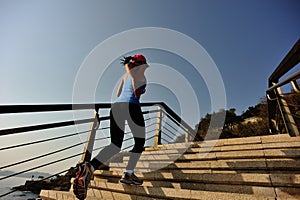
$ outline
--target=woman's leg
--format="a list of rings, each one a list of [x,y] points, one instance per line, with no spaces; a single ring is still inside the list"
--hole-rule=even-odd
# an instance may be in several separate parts
[[[135,104],[129,104],[129,107],[130,119],[127,119],[128,123],[133,135],[135,144],[134,145],[133,150],[132,148],[130,156],[126,170],[128,170],[133,171],[144,149],[145,139],[145,124],[143,115],[140,106]]]
[[[110,111],[110,128],[111,140],[111,144],[102,149],[92,160],[91,162],[92,166],[96,169],[111,158],[113,156],[119,152],[120,152],[121,147],[123,142],[124,135],[125,121],[125,117],[122,111],[122,105],[120,104],[113,104],[112,107]]]
[[[74,180],[73,189],[75,196],[79,199],[84,199],[87,194],[87,190],[90,180],[92,176],[93,169],[96,170],[114,155],[119,152],[123,141],[124,134],[125,120],[124,115],[122,115],[121,109],[120,105],[113,105],[110,114],[110,124],[111,144],[107,146],[99,152],[97,156],[89,163],[84,162],[83,165],[79,166],[79,169]]]

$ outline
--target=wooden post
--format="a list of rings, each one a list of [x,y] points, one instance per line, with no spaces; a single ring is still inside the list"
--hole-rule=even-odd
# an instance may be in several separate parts
[[[84,148],[84,152],[81,159],[81,162],[88,161],[92,160],[91,159],[93,149],[95,138],[96,132],[100,124],[98,112],[95,109],[94,111],[94,118],[93,122],[92,122],[89,130],[90,130],[88,134],[87,141],[87,142]]]
[[[158,115],[156,127],[156,131],[154,139],[154,149],[158,149],[158,145],[161,144],[161,129],[162,113],[162,109],[158,104]]]

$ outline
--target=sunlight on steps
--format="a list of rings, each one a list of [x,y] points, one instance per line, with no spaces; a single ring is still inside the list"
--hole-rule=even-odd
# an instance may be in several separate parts
[[[241,199],[300,199],[300,138],[284,135],[276,135],[231,139],[224,139],[216,141],[214,146],[209,146],[213,142],[182,143],[160,145],[158,151],[151,148],[147,148],[140,160],[137,167],[137,175],[145,180],[143,186],[130,186],[119,183],[122,172],[128,160],[128,155],[123,153],[121,157],[110,163],[111,171],[96,171],[88,193],[87,199],[112,199],[116,200],[151,199]],[[57,199],[61,200],[76,199],[72,193],[72,189],[69,191],[54,191],[42,190],[40,195],[42,199],[48,200]],[[199,152],[206,153],[204,156],[199,155]]]

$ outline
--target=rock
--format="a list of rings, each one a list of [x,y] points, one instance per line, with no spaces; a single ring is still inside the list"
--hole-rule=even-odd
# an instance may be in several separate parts
[[[75,172],[74,168],[70,168],[68,172],[64,175],[62,176],[56,175],[58,176],[54,179],[38,180],[31,180],[26,181],[25,185],[18,186],[13,188],[13,189],[21,191],[30,191],[36,194],[39,194],[42,189],[49,190],[55,190],[64,191],[68,191],[71,186],[70,179],[74,176]]]

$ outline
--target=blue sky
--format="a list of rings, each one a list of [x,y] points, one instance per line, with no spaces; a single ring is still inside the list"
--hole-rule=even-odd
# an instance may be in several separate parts
[[[204,48],[213,60],[217,67],[223,80],[226,93],[226,108],[236,108],[239,115],[250,106],[256,105],[265,94],[268,78],[299,37],[300,29],[299,1],[295,0],[194,0],[183,1],[177,0],[152,0],[100,1],[92,0],[86,1],[72,0],[28,0],[24,1],[10,0],[0,0],[0,104],[37,104],[60,103],[72,103],[72,92],[77,73],[84,60],[97,45],[112,36],[121,32],[136,28],[151,27],[159,27],[174,30],[184,34],[196,41]],[[142,49],[141,52],[145,53],[149,62],[160,63],[176,68],[191,81],[200,103],[201,117],[210,111],[210,101],[207,87],[201,78],[185,71],[185,65],[190,65],[183,59],[170,53],[156,50]],[[107,102],[111,100],[114,83],[124,71],[120,66],[108,68],[107,75],[99,84],[95,102]],[[172,107],[177,105],[173,95],[167,90],[160,90],[153,86],[152,91],[150,86],[142,101],[164,101]],[[198,119],[194,119],[191,123],[193,127]],[[117,59],[111,65],[118,65]],[[12,127],[14,122],[8,120]],[[0,126],[6,127],[7,123]]]
[[[234,107],[240,113],[258,102],[260,98],[264,96],[268,77],[276,67],[299,37],[300,29],[299,2],[290,0],[274,1],[241,1],[237,0],[221,1],[135,1],[131,0],[125,1],[28,1],[0,0],[0,22],[1,26],[0,37],[0,71],[1,77],[0,104],[49,103],[72,103],[72,89],[77,72],[84,59],[95,46],[109,37],[120,32],[139,27],[164,27],[184,33],[195,40],[204,47],[216,64],[224,81],[226,92],[228,108]],[[169,62],[160,57],[158,62]],[[156,62],[155,58],[149,57],[148,60]],[[96,99],[95,101],[107,101],[107,99]]]

